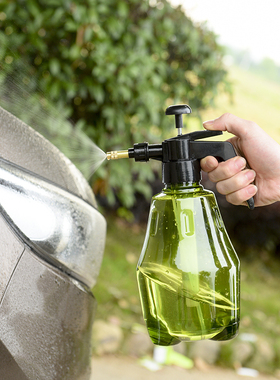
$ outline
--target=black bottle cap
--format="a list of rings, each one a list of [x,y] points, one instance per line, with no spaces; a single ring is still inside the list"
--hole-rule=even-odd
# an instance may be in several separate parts
[[[189,183],[193,183],[201,181],[201,174],[200,165],[198,160],[189,160],[187,161],[179,161],[163,162],[162,171],[162,179],[163,183],[168,184]]]

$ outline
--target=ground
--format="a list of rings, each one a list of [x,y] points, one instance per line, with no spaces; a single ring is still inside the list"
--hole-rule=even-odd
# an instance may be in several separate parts
[[[164,366],[161,370],[154,372],[147,369],[142,366],[137,359],[135,359],[128,357],[104,356],[102,357],[94,357],[92,361],[92,375],[91,380],[170,380],[176,378],[176,380],[226,380],[235,380],[250,379],[251,377],[238,375],[234,370],[224,369],[213,367],[210,368],[205,371],[200,371],[196,369],[186,370],[178,367],[170,366]],[[258,380],[276,380],[276,378],[271,376],[259,374],[256,378]]]

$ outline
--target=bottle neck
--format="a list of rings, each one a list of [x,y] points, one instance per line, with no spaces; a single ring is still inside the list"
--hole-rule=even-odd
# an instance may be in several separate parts
[[[203,189],[203,186],[199,183],[201,182],[182,182],[184,183],[170,184],[165,184],[164,189],[167,190],[176,191],[181,190],[200,189],[198,190]]]

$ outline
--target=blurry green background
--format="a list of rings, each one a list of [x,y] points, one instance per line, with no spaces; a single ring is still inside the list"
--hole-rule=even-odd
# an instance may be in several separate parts
[[[20,118],[48,138],[76,164],[90,182],[108,223],[107,243],[99,280],[94,292],[99,304],[96,318],[105,321],[115,321],[125,334],[118,352],[128,353],[125,343],[136,327],[143,326],[135,274],[136,263],[141,251],[151,195],[161,188],[159,163],[141,164],[126,160],[101,164],[104,157],[102,151],[126,149],[138,142],[158,143],[175,133],[173,119],[164,115],[165,108],[171,104],[186,103],[192,107],[193,114],[185,117],[185,132],[202,129],[202,120],[214,118],[225,112],[231,112],[243,118],[254,120],[268,132],[276,141],[280,142],[280,130],[278,124],[280,117],[280,69],[270,58],[256,64],[245,53],[220,46],[214,33],[207,29],[207,25],[194,23],[180,8],[172,6],[168,1],[126,0],[49,0],[47,4],[38,0],[5,0],[0,2],[0,105]],[[280,251],[280,208],[277,204],[250,212],[242,207],[229,206],[222,196],[217,197],[226,226],[242,262],[241,307],[241,332],[249,334],[250,355],[241,364],[265,371],[276,372],[280,367],[280,299],[279,295]],[[236,366],[233,347],[238,340],[223,345],[217,364]],[[203,184],[214,191],[213,185],[204,177]],[[260,350],[258,344],[259,340],[265,342]],[[261,351],[265,345],[270,355]]]

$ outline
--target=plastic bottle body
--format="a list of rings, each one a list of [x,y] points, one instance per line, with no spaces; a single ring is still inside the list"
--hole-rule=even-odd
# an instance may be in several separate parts
[[[240,266],[238,258],[227,234],[213,193],[205,190],[198,184],[188,185],[174,185],[167,187],[159,194],[153,197],[150,212],[145,241],[137,268],[137,276],[143,313],[152,342],[159,345],[170,345],[185,341],[192,341],[204,339],[225,340],[233,338],[238,332],[240,313]]]

